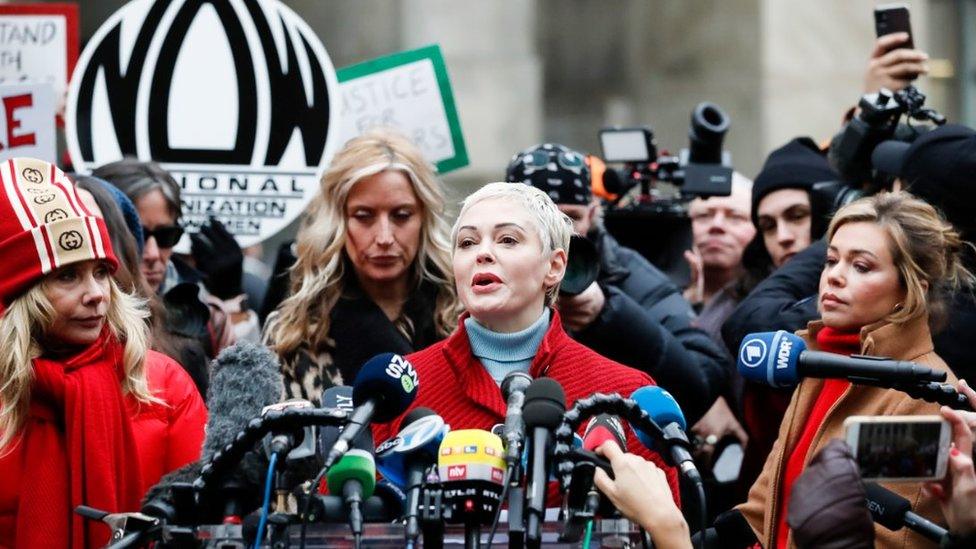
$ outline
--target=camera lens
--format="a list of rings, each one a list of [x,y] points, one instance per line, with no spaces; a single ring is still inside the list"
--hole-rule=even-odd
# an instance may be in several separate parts
[[[689,137],[690,142],[689,161],[694,163],[713,164],[720,164],[722,160],[722,143],[729,126],[729,118],[718,106],[712,103],[705,102],[698,104],[692,113]]]

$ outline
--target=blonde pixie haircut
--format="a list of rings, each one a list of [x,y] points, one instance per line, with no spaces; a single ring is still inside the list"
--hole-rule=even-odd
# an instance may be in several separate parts
[[[975,278],[961,263],[961,254],[966,244],[955,229],[943,219],[934,207],[906,192],[890,192],[859,199],[838,210],[831,221],[827,233],[827,241],[830,242],[840,227],[850,223],[866,222],[878,225],[888,234],[890,249],[902,285],[906,292],[905,301],[886,320],[895,323],[904,323],[929,313],[938,322],[944,314],[944,298],[947,292],[957,291],[963,286],[972,286]]]
[[[421,205],[422,222],[419,248],[412,267],[414,284],[429,280],[438,286],[434,317],[437,332],[445,337],[453,330],[459,311],[450,258],[449,226],[444,215],[444,196],[432,168],[415,145],[402,135],[391,129],[374,129],[349,141],[335,156],[320,183],[320,191],[309,205],[296,240],[297,263],[291,268],[291,295],[282,302],[266,329],[266,340],[279,356],[288,357],[304,345],[316,350],[322,343],[333,344],[328,338],[331,310],[341,296],[346,278],[355,274],[346,271],[345,244],[347,239],[346,204],[352,188],[363,179],[388,170],[397,171],[406,175]],[[397,320],[397,328],[409,338],[412,327],[405,316]]]
[[[573,227],[571,219],[565,214],[561,212],[549,196],[538,188],[522,183],[495,182],[486,184],[463,200],[460,212],[451,231],[451,240],[456,244],[461,219],[469,208],[479,202],[490,199],[508,199],[520,205],[529,212],[535,223],[544,251],[554,251],[560,248],[568,253]],[[552,305],[557,295],[560,283],[546,290],[546,306]]]

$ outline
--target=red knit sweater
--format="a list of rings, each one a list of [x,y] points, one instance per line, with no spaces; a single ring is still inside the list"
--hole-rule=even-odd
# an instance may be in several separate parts
[[[494,425],[503,423],[506,406],[498,386],[471,351],[464,325],[464,314],[457,328],[449,338],[406,357],[417,370],[419,381],[418,396],[410,409],[423,405],[435,411],[454,429],[477,429],[490,430]],[[571,339],[562,328],[558,313],[553,311],[549,327],[530,366],[529,373],[533,378],[549,377],[560,383],[565,390],[567,409],[579,399],[598,393],[618,393],[627,397],[639,387],[655,384],[648,375],[610,360]],[[677,474],[674,468],[666,466],[661,456],[646,449],[628,429],[627,451],[649,459],[665,471],[675,502],[680,503]],[[374,426],[374,439],[378,442],[394,436],[403,416],[386,424]],[[554,489],[551,485],[549,505],[557,505]]]

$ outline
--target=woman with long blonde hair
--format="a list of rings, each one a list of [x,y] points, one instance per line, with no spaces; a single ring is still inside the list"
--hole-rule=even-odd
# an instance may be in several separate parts
[[[0,166],[0,257],[6,258],[0,270],[0,418],[0,547],[101,546],[110,538],[106,525],[86,522],[72,510],[81,504],[111,512],[136,511],[143,493],[165,473],[198,458],[207,413],[191,380],[176,362],[150,350],[146,303],[123,292],[111,275],[119,267],[106,226],[90,194],[80,191],[52,164],[32,159],[15,159]]]
[[[322,392],[331,385],[351,384],[361,364],[380,351],[406,354],[443,338],[454,328],[459,310],[451,273],[449,227],[444,216],[444,196],[432,169],[418,148],[405,137],[390,130],[374,130],[349,141],[336,155],[322,179],[320,191],[310,204],[295,245],[297,260],[291,271],[291,294],[267,320],[266,341],[282,360],[287,395],[319,402]]]

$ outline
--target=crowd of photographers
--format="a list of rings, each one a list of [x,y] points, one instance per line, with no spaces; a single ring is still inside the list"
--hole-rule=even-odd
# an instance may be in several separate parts
[[[896,390],[828,378],[785,387],[745,380],[735,366],[746,335],[781,330],[799,333],[810,349],[845,355],[885,356],[943,370],[976,410],[976,393],[964,382],[976,373],[966,350],[976,326],[972,271],[976,268],[976,130],[943,121],[911,84],[925,70],[925,53],[902,46],[906,35],[879,38],[866,74],[865,95],[832,139],[796,138],[771,152],[754,180],[733,172],[721,155],[723,120],[705,111],[687,159],[648,158],[619,172],[595,158],[552,142],[529,147],[498,168],[506,183],[489,184],[466,199],[452,230],[440,182],[414,145],[391,130],[372,131],[347,143],[333,159],[293,241],[282,246],[272,267],[261,264],[258,250],[243,250],[216,218],[190,236],[181,227],[181,189],[172,176],[155,164],[127,159],[98,168],[91,176],[64,176],[50,164],[27,160],[2,170],[0,249],[9,264],[0,284],[0,405],[0,546],[100,545],[108,534],[69,513],[78,504],[130,512],[163,474],[197,461],[207,416],[211,361],[236,342],[254,341],[273,351],[280,363],[283,398],[304,398],[319,407],[332,387],[350,385],[367,359],[383,351],[407,356],[422,377],[417,403],[436,410],[453,428],[489,428],[506,420],[498,385],[514,371],[560,382],[568,404],[597,392],[628,394],[653,383],[671,392],[685,414],[697,463],[704,472],[709,515],[701,522],[697,500],[668,461],[633,438],[599,447],[614,475],[597,468],[594,483],[620,512],[647,530],[657,547],[690,547],[693,533],[710,546],[921,547],[932,543],[916,533],[875,526],[865,501],[865,489],[840,427],[847,415],[942,415],[953,428],[946,477],[938,482],[889,484],[917,513],[949,529],[942,546],[966,547],[976,543],[976,478],[972,455],[976,413],[940,408]],[[678,211],[690,234],[641,234],[673,248],[691,238],[679,265],[628,247],[609,229],[612,216],[663,216],[660,203]],[[50,173],[60,214],[32,198],[46,195],[30,171]],[[690,192],[698,169],[726,183],[728,193]],[[69,226],[83,245],[63,247]],[[677,198],[663,198],[664,181],[675,184]],[[381,440],[397,433],[381,426],[375,433]]]

